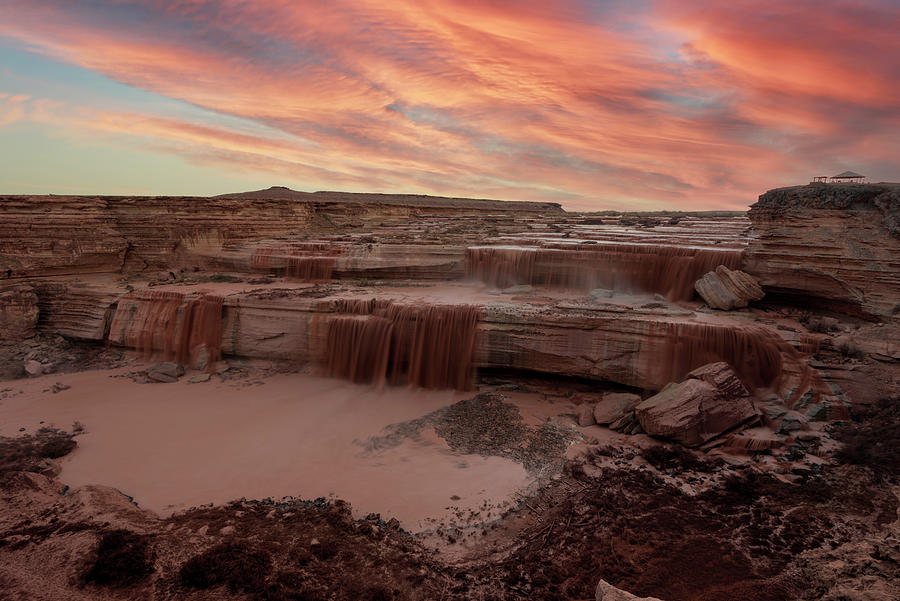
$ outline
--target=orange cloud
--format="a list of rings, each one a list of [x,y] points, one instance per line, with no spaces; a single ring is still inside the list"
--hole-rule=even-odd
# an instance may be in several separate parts
[[[119,111],[91,110],[62,119],[72,135],[126,136],[158,150],[180,154],[196,162],[290,175],[298,182],[324,182],[324,187],[561,200],[571,208],[739,208],[753,201],[762,188],[796,182],[853,160],[849,167],[887,170],[900,145],[885,132],[898,123],[896,14],[887,3],[822,4],[806,0],[788,4],[773,0],[692,7],[681,2],[662,2],[643,12],[617,3],[458,0],[338,0],[327,3],[299,3],[286,0],[195,0],[176,2],[110,2],[76,10],[64,2],[9,2],[0,32],[34,50],[143,89],[244,121],[243,131],[209,122],[188,122],[132,106]],[[23,114],[0,96],[0,122]]]

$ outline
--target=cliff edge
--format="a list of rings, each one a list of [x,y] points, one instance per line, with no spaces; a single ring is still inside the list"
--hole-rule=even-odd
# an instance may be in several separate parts
[[[744,255],[743,269],[757,278],[770,294],[783,294],[836,310],[871,318],[889,318],[900,312],[900,183],[874,184],[814,184],[775,189],[762,194],[748,213],[755,236]]]

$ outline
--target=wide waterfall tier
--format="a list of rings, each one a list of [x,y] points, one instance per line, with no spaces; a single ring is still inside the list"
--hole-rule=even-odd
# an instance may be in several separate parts
[[[745,323],[655,303],[634,306],[625,302],[573,300],[543,303],[514,300],[503,301],[464,284],[402,289],[392,295],[366,291],[331,296],[311,295],[317,287],[267,288],[225,295],[218,323],[222,354],[231,356],[288,360],[318,364],[325,373],[359,382],[466,389],[478,369],[498,369],[551,374],[612,382],[646,390],[658,390],[697,367],[713,361],[728,361],[749,388],[771,388],[793,403],[809,392],[806,400],[832,394],[807,365],[805,352],[815,352],[815,340],[797,339],[789,343],[775,330],[760,324]],[[216,355],[216,344],[208,336],[215,332],[215,306],[215,285],[207,294],[131,293],[118,301],[109,335],[109,343],[182,357],[185,349],[206,348],[208,357]],[[185,319],[193,314],[189,307],[213,307],[200,313],[199,326],[185,339]]]
[[[158,355],[165,359],[171,359],[185,365],[209,367],[221,358],[223,331],[223,300],[221,296],[202,294],[191,295],[174,291],[144,291],[130,293],[119,300],[110,328],[108,341],[142,351],[148,357]]]
[[[375,300],[338,301],[335,305],[341,314],[327,317],[323,364],[330,375],[347,378],[359,382],[370,382],[380,386],[389,381],[393,384],[406,384],[428,388],[452,388],[466,390],[472,387],[477,328],[481,310],[475,305],[407,305]]]
[[[689,300],[694,296],[694,283],[706,273],[722,265],[734,270],[741,267],[742,249],[720,249],[632,244],[572,244],[558,247],[481,246],[466,248],[466,273],[468,277],[501,288],[522,284],[585,290],[600,288],[627,293],[659,293],[674,301]]]

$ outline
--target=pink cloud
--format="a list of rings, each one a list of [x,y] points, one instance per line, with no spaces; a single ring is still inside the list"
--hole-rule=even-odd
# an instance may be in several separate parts
[[[135,86],[267,127],[278,134],[238,132],[208,123],[179,122],[151,113],[89,111],[66,127],[109,137],[124,133],[162,150],[207,164],[239,165],[250,171],[283,173],[360,189],[469,195],[562,200],[572,208],[676,207],[681,208],[744,207],[765,187],[797,182],[852,157],[856,168],[885,163],[900,150],[885,128],[899,124],[897,16],[887,4],[822,5],[809,1],[788,4],[771,0],[685,8],[685,2],[663,2],[654,12],[592,15],[593,4],[459,0],[299,3],[283,0],[116,3],[94,10],[74,10],[66,3],[10,2],[0,32],[41,52]]]

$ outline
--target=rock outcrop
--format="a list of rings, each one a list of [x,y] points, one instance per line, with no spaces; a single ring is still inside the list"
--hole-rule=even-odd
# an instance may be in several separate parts
[[[669,384],[661,392],[637,405],[635,413],[642,427],[647,434],[677,441],[686,446],[698,446],[747,422],[758,415],[746,389],[732,369],[726,363],[720,362],[704,366],[691,372],[683,382]]]
[[[816,302],[828,308],[864,316],[885,318],[894,315],[900,308],[900,184],[811,184],[771,190],[760,196],[749,212],[755,234],[744,255],[743,270],[756,277],[768,293],[798,297],[806,303]]]
[[[712,309],[729,310],[746,307],[752,301],[762,300],[764,293],[756,279],[742,271],[728,269],[725,265],[720,265],[713,271],[707,273],[694,284],[695,290]]]
[[[28,285],[13,285],[0,288],[0,339],[11,342],[24,340],[34,335],[39,315],[38,298],[32,286]]]
[[[10,278],[112,272],[121,269],[128,244],[123,235],[117,230],[115,218],[109,210],[108,201],[100,198],[80,197],[38,196],[32,197],[14,196],[0,198],[0,278]]]

